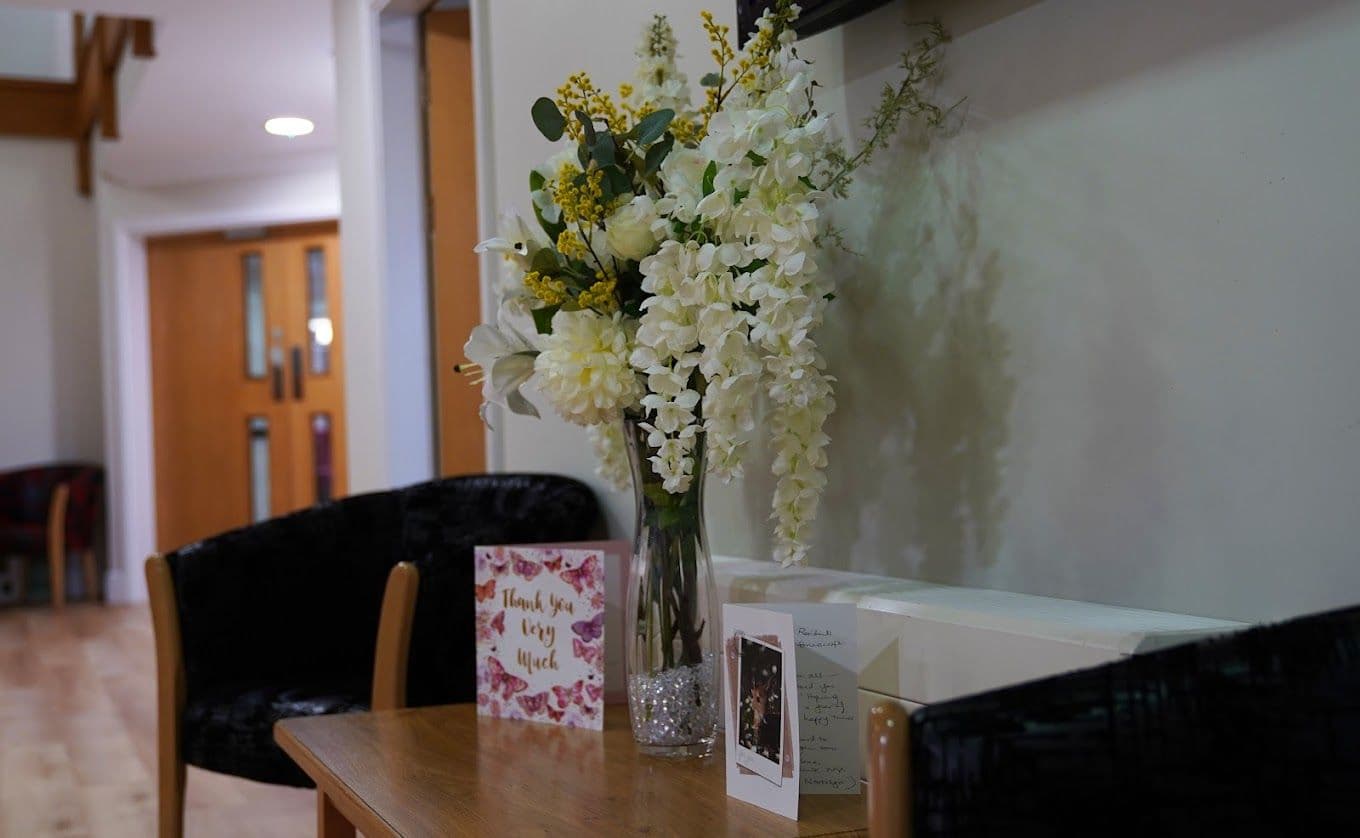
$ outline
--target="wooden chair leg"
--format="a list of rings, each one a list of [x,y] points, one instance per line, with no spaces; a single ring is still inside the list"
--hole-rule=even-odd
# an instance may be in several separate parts
[[[86,597],[89,601],[98,602],[101,598],[100,584],[96,556],[93,548],[89,548],[82,552],[83,575]]]
[[[181,727],[186,690],[181,637],[173,581],[169,566],[162,556],[151,556],[145,566],[156,653],[157,681],[157,723],[158,833],[161,838],[181,838],[183,829],[186,771],[180,743]]]
[[[48,518],[48,527],[47,542],[50,576],[51,600],[54,608],[63,608],[65,603],[66,556],[65,531],[65,524],[69,487],[64,483],[58,485],[53,493]]]

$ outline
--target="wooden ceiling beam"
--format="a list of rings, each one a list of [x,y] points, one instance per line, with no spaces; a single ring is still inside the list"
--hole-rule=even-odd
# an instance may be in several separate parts
[[[36,137],[71,138],[76,135],[77,117],[77,104],[76,85],[68,82],[55,82],[18,79],[0,79],[0,134],[12,134]]]
[[[78,12],[73,19],[73,51],[76,77],[73,83],[0,78],[0,133],[75,140],[77,184],[81,194],[91,195],[93,183],[92,149],[94,129],[97,123],[102,139],[116,139],[119,135],[117,76],[124,55],[130,50],[135,57],[154,57],[154,23],[149,20],[98,16],[91,22]]]

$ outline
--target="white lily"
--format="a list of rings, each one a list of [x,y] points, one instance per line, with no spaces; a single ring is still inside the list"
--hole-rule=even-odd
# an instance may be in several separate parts
[[[463,350],[470,363],[460,364],[455,368],[457,372],[482,375],[475,383],[482,383],[484,403],[480,412],[485,422],[487,404],[498,404],[517,414],[538,417],[540,413],[519,390],[534,375],[534,362],[538,351],[514,329],[483,324],[474,328]]]
[[[535,227],[529,225],[514,210],[508,210],[501,215],[500,224],[502,235],[482,241],[475,246],[474,252],[479,253],[489,252],[501,254],[503,258],[514,263],[521,271],[527,271],[534,252],[549,245],[546,239]]]

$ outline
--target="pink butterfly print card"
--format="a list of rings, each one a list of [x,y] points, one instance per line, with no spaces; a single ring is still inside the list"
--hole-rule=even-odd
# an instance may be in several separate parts
[[[537,546],[492,546],[475,548],[475,600],[479,715],[517,719],[593,729],[603,729],[605,589],[604,558],[600,550]]]

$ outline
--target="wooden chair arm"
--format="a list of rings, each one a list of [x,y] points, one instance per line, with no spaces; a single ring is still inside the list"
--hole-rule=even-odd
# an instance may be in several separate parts
[[[157,755],[159,826],[158,835],[162,838],[182,838],[185,768],[182,758],[181,725],[187,690],[181,631],[173,579],[168,563],[164,557],[155,554],[146,560],[145,569],[153,627],[156,662],[157,704]]]
[[[903,838],[911,834],[911,802],[908,772],[909,764],[909,733],[908,714],[904,708],[894,702],[883,702],[871,708],[868,724],[868,773],[867,796],[870,838]]]
[[[371,705],[373,710],[399,709],[406,706],[407,674],[412,627],[419,582],[419,572],[415,565],[408,562],[401,562],[394,566],[389,574],[382,603],[376,647]]]

